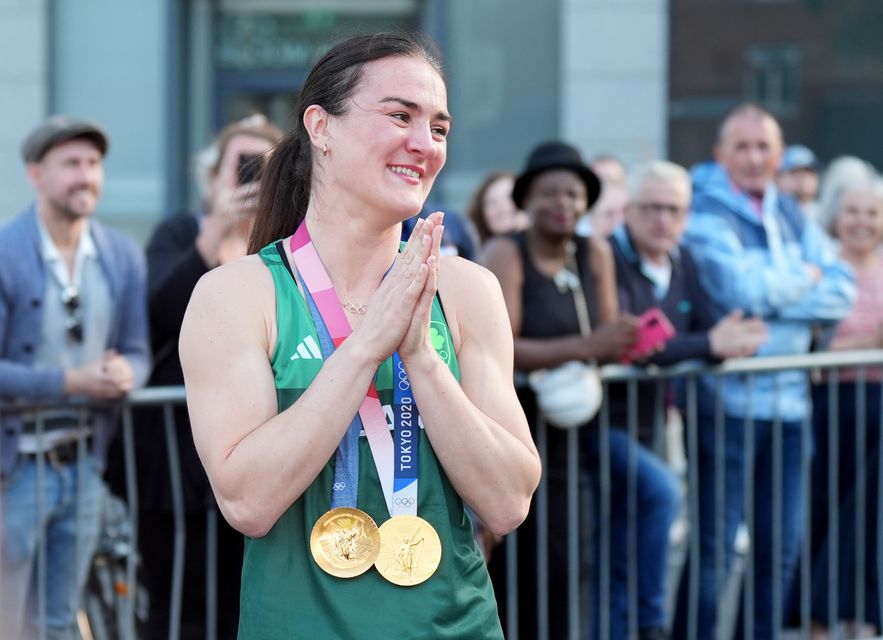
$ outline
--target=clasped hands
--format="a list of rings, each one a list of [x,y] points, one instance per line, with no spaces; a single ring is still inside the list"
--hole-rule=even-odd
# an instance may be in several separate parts
[[[393,265],[367,304],[366,314],[352,336],[364,341],[378,365],[393,353],[397,351],[405,366],[434,355],[434,350],[429,340],[429,328],[433,299],[437,291],[440,248],[443,231],[443,212],[436,212],[423,219],[418,220],[405,246],[398,255]]]

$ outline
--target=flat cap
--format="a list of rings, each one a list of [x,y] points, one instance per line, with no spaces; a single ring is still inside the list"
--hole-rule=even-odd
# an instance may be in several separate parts
[[[33,163],[40,162],[46,153],[55,146],[76,138],[86,138],[92,141],[99,150],[103,157],[106,153],[109,145],[108,136],[102,127],[93,121],[73,118],[62,115],[56,115],[49,118],[32,131],[23,142],[21,149],[23,158],[26,163]]]

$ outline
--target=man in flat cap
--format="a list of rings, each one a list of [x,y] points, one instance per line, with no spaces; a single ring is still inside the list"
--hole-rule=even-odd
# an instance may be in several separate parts
[[[106,132],[94,123],[55,115],[28,135],[22,148],[28,179],[35,189],[35,201],[0,230],[0,409],[0,463],[0,499],[2,503],[0,571],[0,616],[3,638],[35,638],[43,626],[46,638],[77,638],[76,617],[81,591],[98,538],[104,490],[100,475],[116,415],[108,406],[89,408],[89,402],[118,399],[146,380],[149,367],[143,252],[133,240],[92,220],[104,180],[103,158],[109,146]],[[36,412],[32,405],[51,402],[53,407]],[[10,404],[31,405],[11,412]]]

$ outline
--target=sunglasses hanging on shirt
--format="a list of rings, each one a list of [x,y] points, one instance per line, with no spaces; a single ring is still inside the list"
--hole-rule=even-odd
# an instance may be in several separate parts
[[[80,309],[80,299],[78,289],[73,286],[63,288],[61,296],[61,301],[64,306],[67,313],[65,324],[68,338],[70,341],[80,344],[83,340],[83,321]]]

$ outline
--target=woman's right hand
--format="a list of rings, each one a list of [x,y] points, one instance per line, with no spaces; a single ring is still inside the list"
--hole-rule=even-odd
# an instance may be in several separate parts
[[[638,337],[639,320],[630,314],[624,314],[613,322],[606,323],[594,329],[590,335],[585,339],[586,359],[596,359],[601,362],[610,362],[615,361],[635,343]]]
[[[443,214],[437,211],[425,219],[418,220],[405,247],[397,256],[395,261],[378,288],[368,301],[365,316],[348,340],[357,340],[369,352],[371,357],[378,365],[388,358],[399,346],[408,330],[418,301],[424,289],[429,272],[427,261],[431,253],[433,229],[441,225]]]

